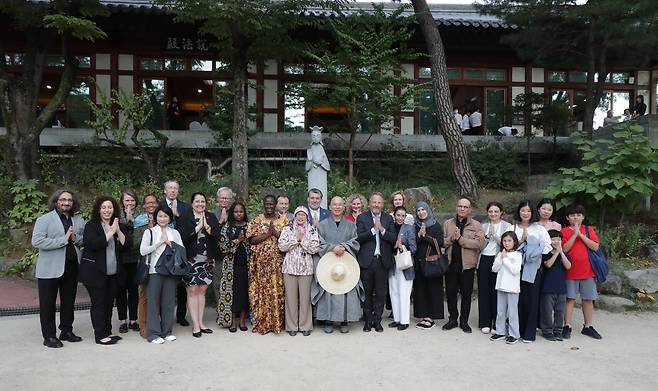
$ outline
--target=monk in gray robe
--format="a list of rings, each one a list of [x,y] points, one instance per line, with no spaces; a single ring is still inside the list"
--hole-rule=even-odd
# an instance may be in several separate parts
[[[361,303],[364,299],[364,290],[360,278],[356,287],[346,294],[336,295],[326,292],[318,283],[314,276],[311,292],[312,303],[316,308],[316,318],[320,321],[324,321],[324,332],[329,333],[333,332],[333,322],[340,322],[340,333],[349,333],[348,321],[359,321],[362,315]],[[318,253],[314,257],[314,263],[315,271],[321,257],[332,250],[338,257],[348,251],[355,259],[360,246],[357,239],[356,225],[344,218],[343,214],[345,209],[344,200],[340,197],[333,197],[330,204],[331,217],[320,222],[317,228],[320,239],[320,245]]]

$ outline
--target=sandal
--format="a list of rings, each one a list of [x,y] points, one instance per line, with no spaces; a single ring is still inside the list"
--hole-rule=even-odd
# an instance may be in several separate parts
[[[239,327],[241,331],[247,331],[248,329],[249,328],[245,325],[240,325]]]
[[[231,326],[230,328],[229,326],[229,330],[231,333],[235,333],[237,330],[237,328],[235,326]]]

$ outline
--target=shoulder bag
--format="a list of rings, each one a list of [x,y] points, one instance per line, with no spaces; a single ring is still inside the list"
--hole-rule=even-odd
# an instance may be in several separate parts
[[[441,249],[437,242],[435,238],[432,238],[433,244],[435,249],[437,253],[433,255],[430,255],[432,246],[428,246],[425,260],[422,260],[420,264],[423,274],[427,278],[437,278],[443,276],[448,270],[449,266],[449,262],[446,254],[442,253]]]
[[[412,256],[411,251],[407,249],[404,245],[397,249],[396,253],[394,256],[397,270],[404,270],[408,269],[413,266],[413,260]]]
[[[600,248],[595,251],[588,248],[588,256],[590,264],[592,269],[595,274],[595,279],[597,283],[603,283],[607,280],[608,270],[608,263],[606,258],[603,252]],[[586,237],[590,238],[590,234],[589,232],[590,228],[589,226],[585,226]]]
[[[141,258],[136,267],[135,277],[134,275],[135,284],[140,285],[147,285],[149,280],[149,274],[151,258],[151,253],[146,256]],[[153,245],[153,235],[151,229],[148,229],[150,236],[150,241],[149,245]]]

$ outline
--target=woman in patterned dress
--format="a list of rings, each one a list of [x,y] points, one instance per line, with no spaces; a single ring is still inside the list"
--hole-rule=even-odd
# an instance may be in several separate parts
[[[205,306],[205,295],[208,285],[212,282],[214,263],[219,254],[218,240],[220,233],[220,227],[216,216],[206,210],[206,196],[202,193],[193,193],[191,200],[191,210],[179,219],[178,230],[187,251],[187,259],[191,266],[191,272],[181,278],[186,285],[188,311],[192,318],[193,336],[199,338],[204,333],[211,334],[213,330],[206,327],[203,321],[203,314]]]
[[[271,195],[266,195],[263,200],[264,214],[259,215],[249,222],[246,235],[251,246],[251,251],[248,270],[249,278],[249,297],[252,310],[253,332],[258,332],[262,334],[266,334],[272,331],[278,333],[284,330],[284,291],[282,269],[283,255],[278,248],[278,238],[282,230],[289,222],[287,215],[276,215],[276,198]]]
[[[222,257],[222,265],[221,276],[219,281],[218,312],[217,324],[224,327],[228,327],[230,332],[237,332],[236,320],[239,316],[239,326],[241,331],[247,331],[246,316],[249,309],[248,282],[248,273],[247,268],[250,250],[250,246],[246,239],[247,218],[245,205],[238,200],[229,207],[227,224],[223,225],[221,229],[219,244]]]

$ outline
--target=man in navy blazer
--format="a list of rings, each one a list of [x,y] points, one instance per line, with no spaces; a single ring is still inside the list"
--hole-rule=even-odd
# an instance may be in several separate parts
[[[58,348],[63,346],[61,341],[78,342],[83,339],[73,333],[74,307],[78,283],[78,268],[80,260],[85,222],[81,217],[75,215],[80,208],[80,204],[72,191],[67,189],[60,189],[53,193],[48,202],[50,211],[37,219],[32,234],[32,245],[39,250],[35,271],[35,275],[38,280],[38,289],[41,329],[44,340],[43,345],[52,348]],[[56,337],[56,300],[59,292],[60,300],[60,338]]]
[[[307,208],[309,212],[309,223],[316,227],[322,221],[330,216],[330,214],[328,210],[321,207],[321,203],[323,198],[323,194],[320,190],[315,188],[311,188],[308,192],[308,196],[307,200],[308,204]]]
[[[164,191],[165,198],[159,202],[159,206],[169,206],[172,210],[174,217],[173,224],[173,228],[176,228],[177,219],[183,216],[191,210],[191,205],[182,201],[178,200],[179,190],[179,183],[175,180],[170,180],[164,183]],[[176,315],[177,323],[183,326],[188,326],[189,322],[185,319],[186,317],[187,292],[183,284],[179,282],[176,292],[177,296],[177,304]]]
[[[393,258],[393,247],[396,241],[395,227],[393,218],[388,214],[382,212],[384,201],[383,194],[374,191],[369,198],[369,211],[360,214],[356,219],[357,233],[357,240],[361,246],[357,256],[361,274],[361,280],[364,286],[365,298],[363,305],[364,320],[365,322],[363,330],[368,333],[373,327],[378,332],[382,332],[381,320],[386,300],[388,270],[394,265]]]

